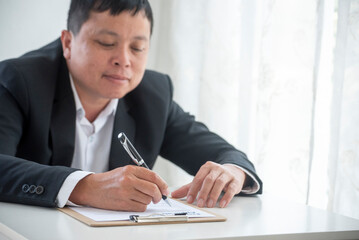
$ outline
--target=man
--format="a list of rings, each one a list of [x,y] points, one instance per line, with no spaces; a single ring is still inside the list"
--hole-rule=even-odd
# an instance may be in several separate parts
[[[62,207],[66,204],[75,204],[115,210],[144,211],[150,202],[158,203],[163,195],[169,195],[168,186],[159,176],[150,170],[135,166],[117,139],[119,133],[124,132],[139,151],[149,166],[153,167],[158,154],[168,159],[195,176],[192,182],[173,192],[172,197],[178,198],[187,197],[187,202],[192,203],[196,200],[199,207],[214,207],[219,200],[219,207],[226,207],[235,194],[243,193],[252,194],[262,192],[262,184],[253,167],[244,154],[233,147],[182,110],[172,99],[172,85],[168,76],[145,69],[153,24],[152,11],[147,0],[72,0],[68,18],[68,30],[63,31],[60,39],[38,50],[26,54],[20,58],[5,61],[0,64],[0,200],[41,206]]]

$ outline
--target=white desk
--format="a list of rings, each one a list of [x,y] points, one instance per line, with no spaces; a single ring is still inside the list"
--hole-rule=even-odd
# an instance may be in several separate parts
[[[349,218],[306,206],[287,202],[273,196],[264,195],[257,197],[238,197],[225,209],[214,208],[210,210],[228,218],[226,222],[156,225],[120,227],[90,227],[55,209],[37,207],[6,203],[0,203],[0,239],[53,239],[69,240],[90,239],[144,239],[148,240],[171,239],[277,239],[323,239],[327,240],[334,239],[359,239],[359,220]]]

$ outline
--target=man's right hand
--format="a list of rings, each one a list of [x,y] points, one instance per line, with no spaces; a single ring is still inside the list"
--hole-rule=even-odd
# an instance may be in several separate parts
[[[79,205],[85,205],[105,209],[113,210],[136,211],[140,212],[146,210],[148,204],[152,202],[157,203],[162,199],[162,195],[169,195],[168,187],[162,178],[152,171],[142,167],[129,165],[124,167],[119,168],[103,173],[91,174],[80,180],[72,192],[69,199],[72,202]]]

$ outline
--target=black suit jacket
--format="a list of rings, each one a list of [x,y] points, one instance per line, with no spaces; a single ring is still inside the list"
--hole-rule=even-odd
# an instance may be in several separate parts
[[[20,58],[8,60],[0,63],[0,201],[16,202],[27,204],[55,207],[57,194],[67,176],[78,169],[70,168],[74,151],[75,131],[75,106],[73,94],[71,89],[68,70],[63,54],[60,40],[56,40],[43,48],[26,54]],[[219,163],[232,163],[243,167],[253,174],[257,179],[261,183],[255,172],[253,165],[249,162],[245,154],[235,149],[216,134],[212,133],[202,124],[195,121],[194,117],[185,112],[172,99],[173,90],[169,76],[147,70],[140,85],[134,90],[119,101],[114,123],[111,146],[109,164],[110,170],[133,163],[117,139],[118,132],[124,132],[132,142],[146,161],[149,167],[153,167],[158,154],[168,159],[189,173],[194,175],[206,161],[213,161]]]

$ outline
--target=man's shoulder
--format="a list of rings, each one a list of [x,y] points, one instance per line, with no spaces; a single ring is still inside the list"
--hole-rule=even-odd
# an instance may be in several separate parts
[[[164,102],[168,102],[172,97],[172,84],[170,79],[168,75],[156,71],[150,70],[146,70],[142,80],[138,87],[128,94],[128,98],[137,101],[141,101],[147,104],[149,102],[158,102],[156,101]]]
[[[0,88],[5,89],[19,101],[24,98],[30,92],[40,97],[52,93],[59,75],[62,64],[63,58],[61,53],[62,49],[60,40],[57,40],[37,50],[29,52],[18,58],[10,59],[0,62]]]
[[[147,68],[144,74],[144,78],[156,79],[167,78],[168,78],[168,75],[164,74],[165,73],[160,73],[160,72],[148,69]]]
[[[153,70],[149,70],[147,69],[144,74],[143,79],[139,87],[143,87],[148,88],[154,90],[161,91],[167,91],[172,89],[172,83],[170,77],[166,74],[161,73]]]
[[[31,51],[17,58],[10,59],[0,62],[0,69],[14,70],[22,74],[30,74],[35,75],[36,73],[43,74],[44,72],[48,72],[52,70],[56,71],[57,66],[60,62],[62,57],[62,52],[61,41],[58,39],[36,50]]]

